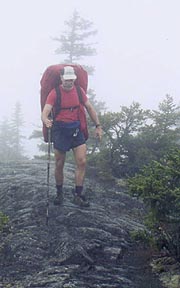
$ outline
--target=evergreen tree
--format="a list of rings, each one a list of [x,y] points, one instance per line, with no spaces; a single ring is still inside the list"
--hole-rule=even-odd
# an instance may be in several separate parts
[[[147,226],[151,229],[156,238],[157,244],[160,249],[164,248],[168,249],[170,253],[176,256],[180,259],[180,188],[180,150],[176,148],[171,150],[158,161],[153,161],[143,168],[136,176],[129,179],[128,184],[130,194],[141,198],[149,208],[148,216],[147,214],[146,218],[146,222]]]
[[[57,48],[55,52],[60,55],[65,54],[67,58],[65,58],[64,62],[67,63],[75,63],[75,62],[80,60],[85,57],[92,56],[96,54],[96,49],[93,47],[95,43],[86,41],[92,36],[96,35],[97,31],[93,29],[93,24],[91,21],[83,19],[75,9],[72,16],[69,21],[65,21],[65,23],[66,29],[60,37],[56,37],[52,40],[58,41],[60,46]],[[93,72],[93,68],[92,66],[90,67],[86,67],[89,73],[89,74]]]
[[[91,159],[98,163],[96,166],[100,167],[100,172],[107,180],[107,174],[111,174],[116,177],[124,177],[129,173],[133,171],[137,163],[136,158],[138,144],[136,138],[139,132],[146,123],[149,113],[148,109],[147,111],[142,109],[139,103],[134,102],[128,107],[122,106],[119,112],[114,113],[110,112],[106,113],[100,117],[100,121],[102,124],[104,132],[100,153]]]
[[[12,135],[12,142],[13,158],[19,160],[23,158],[23,153],[22,140],[24,137],[21,133],[21,129],[23,125],[23,118],[21,108],[21,104],[18,102],[16,102],[14,111],[12,115],[11,125]]]
[[[159,111],[142,110],[139,103],[134,103],[129,107],[121,107],[120,112],[114,113],[106,113],[100,117],[104,132],[103,143],[100,153],[91,159],[93,164],[98,163],[98,167],[100,168],[100,173],[105,170],[105,179],[106,177],[107,171],[117,178],[132,176],[136,173],[145,165],[154,160],[158,161],[173,148],[179,147],[180,141],[180,128],[178,124],[180,120],[180,116],[179,107],[173,103],[173,98],[168,95],[165,98],[159,105]]]
[[[3,161],[9,161],[20,160],[24,159],[23,153],[22,140],[24,138],[21,133],[21,129],[23,125],[23,119],[21,111],[21,106],[19,102],[18,101],[15,105],[14,113],[13,111],[11,122],[7,119],[3,119],[2,123],[0,125],[0,160]]]
[[[179,107],[174,104],[173,97],[167,94],[165,98],[159,105],[159,111],[153,111],[153,113],[152,117],[154,121],[154,122],[161,132],[162,135],[164,135],[170,131],[168,130],[175,128],[180,114],[179,109],[180,107]]]
[[[2,123],[0,125],[0,161],[10,161],[12,158],[13,157],[12,146],[13,141],[12,137],[12,133],[11,126],[7,119],[3,119]]]
[[[180,136],[180,127],[178,127],[178,122],[180,119],[180,115],[179,106],[175,105],[171,96],[166,95],[165,99],[159,104],[159,111],[152,111],[150,117],[150,124],[143,128],[142,132],[139,135],[139,139],[144,146],[148,147],[148,154],[153,156],[153,160],[158,160],[171,149],[179,145]],[[148,163],[143,163],[146,164]]]

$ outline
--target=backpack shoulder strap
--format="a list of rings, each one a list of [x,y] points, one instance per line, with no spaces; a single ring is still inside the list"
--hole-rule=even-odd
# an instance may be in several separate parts
[[[83,104],[82,93],[81,89],[79,85],[77,85],[76,88],[77,93],[79,98],[79,102],[82,104]]]
[[[61,109],[61,91],[59,86],[57,86],[55,87],[56,95],[57,95],[56,100],[54,112],[53,115],[55,119],[56,117],[59,113]],[[77,86],[75,85],[77,93],[79,98],[79,102],[83,105],[82,92],[80,86]],[[74,106],[76,107],[72,107],[72,108],[76,108],[79,106]],[[62,108],[65,109],[71,109],[69,108]]]
[[[54,118],[57,116],[61,109],[61,91],[58,85],[57,87],[56,85],[55,89],[57,98],[56,96],[55,110],[54,113]]]

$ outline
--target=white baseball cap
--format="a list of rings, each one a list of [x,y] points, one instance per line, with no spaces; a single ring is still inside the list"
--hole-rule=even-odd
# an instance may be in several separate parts
[[[75,80],[77,77],[75,73],[74,68],[70,66],[65,66],[61,71],[61,76],[62,76],[64,80]]]

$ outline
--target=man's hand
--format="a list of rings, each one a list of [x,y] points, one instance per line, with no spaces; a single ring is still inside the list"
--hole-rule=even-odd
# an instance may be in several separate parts
[[[54,120],[50,119],[46,118],[48,119],[44,119],[44,121],[43,121],[47,128],[51,128],[53,123],[53,121]]]
[[[101,141],[103,132],[102,133],[102,129],[101,126],[97,126],[99,127],[96,127],[95,133],[95,137],[99,139],[99,141]]]
[[[51,115],[52,105],[48,104],[45,104],[45,105],[42,112],[41,117],[41,119],[47,128],[51,128],[53,123],[53,120],[49,117],[50,113]]]

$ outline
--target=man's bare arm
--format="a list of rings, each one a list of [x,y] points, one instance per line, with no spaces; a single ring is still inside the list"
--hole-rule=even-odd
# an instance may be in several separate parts
[[[102,136],[102,131],[101,126],[99,121],[98,116],[93,106],[88,99],[85,104],[86,109],[91,119],[94,123],[96,128],[95,135],[97,137],[101,140]]]
[[[52,121],[53,123],[52,119],[49,119],[49,116],[52,110],[52,105],[48,104],[45,104],[45,105],[42,112],[41,117],[41,118],[43,122],[46,126],[47,128],[51,128],[52,126]]]

